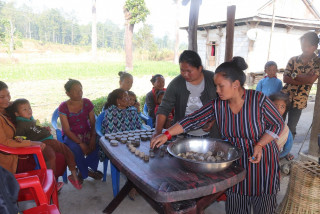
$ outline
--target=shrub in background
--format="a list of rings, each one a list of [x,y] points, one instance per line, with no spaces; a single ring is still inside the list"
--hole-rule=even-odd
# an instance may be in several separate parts
[[[143,108],[145,103],[146,97],[146,95],[141,96],[137,97],[138,100],[140,104],[140,112],[143,112]]]
[[[107,96],[102,96],[104,97],[100,97],[94,100],[92,100],[92,102],[94,106],[94,113],[98,116],[101,112],[104,105],[107,99]],[[143,107],[145,103],[146,96],[144,95],[142,96],[138,96],[137,99],[139,101],[140,105],[140,109],[141,113],[143,111]]]
[[[92,102],[94,106],[94,113],[98,116],[101,112],[104,105],[107,99],[107,96],[103,96],[103,97],[98,98],[94,100],[92,100]]]

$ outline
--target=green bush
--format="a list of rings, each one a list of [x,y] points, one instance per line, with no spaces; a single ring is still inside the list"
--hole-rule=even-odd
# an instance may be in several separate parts
[[[143,108],[145,103],[146,97],[146,95],[144,95],[137,98],[138,102],[139,100],[140,106],[140,112],[143,112]]]
[[[107,97],[105,96],[98,98],[94,100],[92,100],[92,102],[94,106],[94,113],[98,116],[101,112],[104,105],[107,99]]]
[[[107,96],[102,96],[104,97],[100,97],[94,100],[92,100],[92,102],[94,106],[94,113],[98,116],[101,112],[104,105],[107,99]],[[141,113],[143,111],[143,107],[145,103],[146,96],[144,95],[145,96],[141,96],[137,97],[138,102],[139,100],[140,105],[140,109]]]

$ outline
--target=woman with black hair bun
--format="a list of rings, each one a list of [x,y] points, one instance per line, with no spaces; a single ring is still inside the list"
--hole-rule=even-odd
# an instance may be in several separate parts
[[[128,92],[129,92],[132,87],[133,81],[133,76],[131,74],[124,71],[120,71],[118,74],[120,78],[119,85],[120,85],[120,89],[122,89]],[[137,101],[136,101],[133,106],[134,107],[136,108],[139,113],[140,111],[140,103]]]
[[[120,88],[126,91],[130,91],[131,87],[132,89],[133,80],[133,76],[131,74],[124,71],[120,71],[118,74],[120,78],[119,82]]]
[[[165,133],[158,136],[151,141],[151,147],[158,147],[164,143],[173,136],[193,129],[198,128],[211,121],[216,120],[223,139],[242,150],[243,154],[241,158],[235,162],[240,166],[246,169],[246,176],[244,180],[227,190],[226,213],[229,214],[251,213],[251,208],[253,208],[253,213],[266,214],[274,213],[277,205],[276,195],[280,187],[279,151],[275,139],[277,139],[284,127],[284,122],[281,116],[271,100],[262,93],[254,90],[248,90],[243,87],[245,82],[245,74],[243,70],[248,67],[242,57],[234,57],[232,61],[223,63],[216,69],[214,80],[219,97],[209,103],[193,113],[184,118],[168,129]]]

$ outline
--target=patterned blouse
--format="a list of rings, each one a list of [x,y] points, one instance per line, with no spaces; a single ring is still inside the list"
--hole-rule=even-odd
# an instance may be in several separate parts
[[[193,113],[183,119],[179,122],[182,126],[185,132],[193,128],[200,128],[209,121],[216,119],[218,127],[223,139],[225,139],[238,148],[243,151],[243,155],[236,163],[247,170],[245,179],[227,190],[238,194],[250,196],[257,196],[263,194],[275,194],[279,190],[280,180],[280,170],[278,157],[279,153],[278,147],[275,141],[272,141],[263,148],[261,161],[257,164],[249,163],[249,157],[253,155],[254,147],[266,132],[276,139],[284,126],[283,120],[276,108],[268,98],[263,93],[252,90],[245,90],[244,97],[244,103],[240,111],[235,115],[231,110],[228,101],[224,101],[219,98],[212,101]]]
[[[305,65],[304,66],[301,59],[301,55],[299,56],[292,57],[289,61],[287,65],[286,70],[284,75],[291,76],[292,73],[295,73],[296,75],[309,73],[310,71],[314,71],[317,76],[319,76],[320,74],[320,59],[314,54],[313,58]],[[303,109],[307,107],[307,102],[308,98],[312,85],[312,84],[299,85],[285,84],[285,85],[282,90],[282,92],[286,93],[289,95],[289,99],[292,103],[294,108]]]
[[[89,114],[94,108],[94,106],[90,100],[86,98],[83,98],[83,108],[77,113],[70,113],[66,102],[61,103],[58,109],[59,113],[67,116],[68,121],[70,128],[70,129],[81,141],[86,143],[89,144],[90,142],[90,133],[91,129],[89,119]]]
[[[140,119],[136,109],[135,108],[121,109],[120,109],[114,105],[111,106],[105,110],[105,117],[102,122],[102,132],[103,134],[110,133],[114,133],[118,132],[135,130],[137,129],[141,129],[142,125],[142,123]]]

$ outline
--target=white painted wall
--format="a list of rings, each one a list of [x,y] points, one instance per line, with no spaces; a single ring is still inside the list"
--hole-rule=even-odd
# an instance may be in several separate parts
[[[233,55],[243,57],[248,63],[249,67],[246,72],[259,72],[264,70],[264,66],[267,61],[271,27],[258,26],[257,36],[255,41],[254,41],[252,53],[248,56],[249,40],[246,33],[249,28],[248,26],[235,26]],[[287,32],[287,29],[281,28],[275,28],[273,33],[272,42],[269,60],[273,60],[278,64],[278,68],[284,68],[291,57],[301,54],[300,43],[299,39],[306,31],[293,29]],[[198,52],[206,69],[214,71],[217,66],[223,62],[224,62],[225,50],[225,42],[226,28],[221,29],[222,37],[219,36],[219,29],[209,30],[208,35],[206,31],[198,31]],[[216,66],[214,67],[209,67],[207,61],[207,36],[209,37],[208,41],[215,41],[217,45],[216,54]]]

